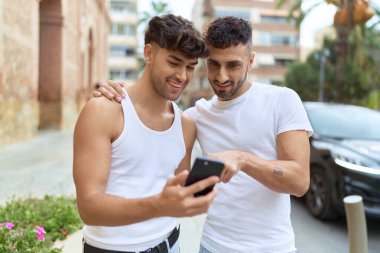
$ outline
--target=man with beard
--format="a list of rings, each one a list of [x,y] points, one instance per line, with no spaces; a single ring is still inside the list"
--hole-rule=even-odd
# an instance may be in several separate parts
[[[178,237],[179,233],[174,217],[191,216],[206,212],[217,191],[215,190],[205,196],[195,198],[193,194],[216,183],[219,179],[214,176],[187,187],[182,186],[187,177],[190,164],[190,156],[196,133],[194,122],[183,115],[173,101],[177,99],[192,77],[198,58],[205,54],[205,43],[200,33],[195,28],[191,22],[179,16],[169,15],[151,18],[145,37],[144,56],[147,64],[143,74],[136,84],[128,87],[125,97],[120,104],[104,98],[90,100],[83,109],[77,122],[74,134],[74,178],[77,194],[77,204],[81,218],[86,225],[83,229],[85,253],[138,252],[179,252]],[[172,177],[176,170],[181,172]]]
[[[309,187],[309,167],[310,151],[308,138],[313,132],[300,98],[295,92],[288,88],[249,82],[247,76],[253,65],[254,55],[252,48],[252,28],[249,22],[235,17],[225,17],[214,20],[208,27],[205,36],[208,53],[206,60],[209,81],[216,95],[209,101],[202,99],[196,102],[195,106],[184,112],[195,120],[197,128],[197,137],[204,155],[223,160],[226,166],[220,179],[227,184],[217,184],[218,194],[208,211],[202,234],[200,253],[249,252],[272,253],[288,253],[296,251],[293,231],[290,219],[290,195],[303,196]],[[103,85],[100,91],[110,98],[122,93],[119,83],[110,82]]]

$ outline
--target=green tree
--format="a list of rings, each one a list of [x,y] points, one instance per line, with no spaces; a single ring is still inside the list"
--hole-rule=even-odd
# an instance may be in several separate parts
[[[335,82],[336,90],[343,90],[349,85],[347,82],[347,68],[352,69],[357,67],[350,66],[349,57],[359,60],[354,63],[360,63],[359,59],[361,59],[361,65],[365,65],[366,59],[364,55],[358,58],[351,57],[353,54],[360,55],[360,51],[358,48],[364,49],[365,47],[361,40],[367,35],[364,31],[365,24],[374,14],[373,9],[369,5],[367,0],[320,0],[304,11],[301,7],[306,0],[276,0],[278,8],[287,4],[291,5],[289,17],[296,17],[296,25],[299,26],[307,15],[317,7],[322,4],[332,4],[338,7],[334,19],[334,25],[337,37],[335,44],[335,48],[330,52],[336,51],[335,68]],[[355,40],[358,47],[351,47],[354,51],[350,51],[349,44],[353,44],[351,40]],[[344,101],[346,97],[340,96],[335,96],[336,101]],[[373,6],[376,14],[379,15],[378,9]],[[373,29],[379,22],[379,21],[372,25]],[[356,35],[351,35],[353,30]]]
[[[337,82],[335,72],[336,74],[336,64],[338,56],[335,50],[336,44],[337,43],[336,39],[331,39],[325,38],[323,45],[324,50],[330,51],[330,53],[324,66],[325,78],[323,85],[325,101],[335,101],[339,100],[343,102],[356,104],[367,105],[368,94],[373,88],[373,76],[378,76],[375,66],[371,70],[360,67],[355,61],[348,61],[345,66],[344,81],[345,85],[342,87],[338,87],[334,84]],[[286,85],[298,92],[303,100],[317,100],[319,84],[320,61],[319,57],[323,50],[316,50],[310,54],[305,63],[297,62],[293,63],[289,68],[285,78]],[[373,56],[368,56],[369,58],[368,62],[374,62]]]
[[[144,30],[147,25],[149,21],[152,17],[170,13],[170,11],[168,8],[168,4],[165,2],[159,0],[157,1],[151,1],[152,8],[152,12],[149,12],[145,11],[141,14],[141,18],[139,20],[139,24],[144,26]]]

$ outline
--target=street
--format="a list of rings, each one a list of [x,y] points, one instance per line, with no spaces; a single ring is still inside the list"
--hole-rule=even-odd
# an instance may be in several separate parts
[[[320,221],[309,214],[300,199],[292,198],[292,220],[293,228],[295,232],[296,244],[299,253],[338,253],[349,252],[348,247],[349,246],[346,222],[344,217],[339,218],[338,220],[326,222]],[[380,219],[371,219],[367,217],[368,251],[370,253],[380,253]]]

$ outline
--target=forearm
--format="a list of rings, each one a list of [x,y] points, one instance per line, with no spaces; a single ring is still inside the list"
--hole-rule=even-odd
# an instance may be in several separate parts
[[[159,197],[155,196],[145,198],[133,199],[126,199],[117,196],[105,194],[100,192],[92,194],[85,199],[81,200],[77,203],[80,215],[84,223],[88,225],[107,226],[116,226],[127,225],[139,222],[156,217],[164,216],[157,207]]]
[[[294,161],[274,160],[265,160],[257,157],[245,152],[241,152],[241,171],[255,179],[270,189],[277,192],[286,193],[297,196],[301,196],[305,194],[309,186],[309,175],[307,165],[302,166],[299,162]]]

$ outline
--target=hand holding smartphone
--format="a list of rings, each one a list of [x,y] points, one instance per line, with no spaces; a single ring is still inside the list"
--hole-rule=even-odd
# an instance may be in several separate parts
[[[203,157],[197,157],[194,163],[185,184],[185,187],[201,180],[209,177],[215,175],[219,177],[220,176],[222,172],[224,167],[224,163],[222,161]],[[212,186],[208,187],[205,189],[193,195],[196,197],[206,195],[212,191],[214,186],[213,184]]]

